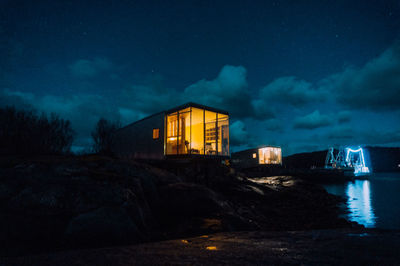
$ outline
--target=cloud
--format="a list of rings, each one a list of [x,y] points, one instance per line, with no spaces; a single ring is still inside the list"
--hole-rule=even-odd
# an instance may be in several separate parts
[[[360,68],[352,67],[348,67],[342,72],[331,76],[321,82],[322,88],[329,91],[336,96],[337,102],[354,109],[366,109],[383,111],[400,110],[400,42],[398,42],[385,51],[378,57],[368,62]]]
[[[340,111],[337,115],[338,122],[341,123],[345,123],[350,121],[351,119],[351,112],[349,111]]]
[[[145,84],[135,84],[122,91],[119,102],[125,107],[131,108],[146,114],[162,111],[189,102],[194,102],[221,109],[228,111],[232,117],[239,118],[255,117],[256,113],[254,109],[253,102],[247,90],[248,88],[246,77],[247,73],[245,68],[241,66],[235,66],[225,65],[215,79],[210,80],[202,79],[187,87],[182,91],[172,88],[168,88],[163,85],[161,77],[155,77]],[[265,115],[262,119],[266,119],[273,116],[272,112]],[[259,116],[261,108],[256,112]]]
[[[306,81],[297,79],[298,78],[291,76],[286,77],[281,77],[276,79],[264,87],[260,91],[260,98],[267,104],[276,103],[287,104],[295,106],[302,106],[312,101],[321,101],[325,99],[325,95],[324,92],[317,89],[310,83]]]
[[[330,132],[323,136],[321,140],[327,143],[339,143],[342,145],[386,145],[390,144],[397,145],[400,143],[400,130],[384,131],[380,131],[373,129],[367,130],[363,130],[358,128],[354,129],[353,127],[347,126],[335,126]]]
[[[369,144],[379,144],[383,145],[392,144],[397,144],[397,146],[400,142],[400,130],[394,131],[385,132],[381,132],[374,130],[370,131],[372,132],[367,132],[367,134],[365,137],[364,143]]]
[[[249,135],[246,128],[245,124],[240,120],[238,120],[236,121],[230,125],[230,141],[231,145],[237,146],[245,144],[248,144],[249,140]]]
[[[12,91],[7,89],[3,89],[0,93],[0,107],[11,106],[13,106],[19,109],[28,110],[32,110],[34,107],[29,102],[33,102],[34,96],[32,93],[21,92],[17,91]]]
[[[277,119],[271,119],[266,121],[265,120],[264,124],[267,130],[272,131],[283,132],[283,128],[282,121]]]
[[[247,90],[248,86],[247,81],[247,70],[242,66],[235,66],[225,65],[216,78],[212,80],[201,80],[185,88],[182,97],[187,101],[191,101],[218,108],[228,110],[232,116],[239,118],[254,116],[254,109],[251,102],[252,100]]]
[[[328,142],[333,140],[340,141],[340,142],[348,140],[352,141],[356,136],[354,131],[353,128],[347,125],[343,126],[339,126],[333,127],[330,131],[325,137],[329,140]]]
[[[144,85],[132,85],[128,88],[123,90],[121,94],[118,98],[119,103],[124,107],[132,109],[142,113],[144,115],[148,115],[157,112],[163,111],[184,103],[182,100],[182,96],[177,91],[173,89],[169,89],[162,86],[158,86],[153,84],[146,84]]]
[[[327,126],[331,124],[332,124],[332,120],[329,115],[324,115],[320,114],[319,110],[315,110],[315,111],[305,116],[296,118],[294,122],[294,128],[301,129],[314,129]]]
[[[91,60],[85,59],[80,59],[75,62],[69,66],[70,71],[73,76],[79,78],[91,78],[95,76],[104,71],[111,69],[112,65],[112,63],[106,58],[101,57],[97,57]]]
[[[265,100],[261,99],[255,99],[257,100],[252,100],[252,102],[251,103],[254,110],[254,113],[253,118],[254,118],[261,121],[271,119],[275,117],[275,114],[272,108],[272,107],[271,103]]]

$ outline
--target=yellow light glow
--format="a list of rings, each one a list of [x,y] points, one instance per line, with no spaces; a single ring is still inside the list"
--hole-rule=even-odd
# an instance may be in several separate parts
[[[155,128],[154,130],[153,128],[153,139],[158,139],[159,137],[159,128]]]
[[[252,157],[255,158],[256,158],[256,153],[253,153]]]
[[[209,250],[217,250],[217,247],[215,246],[207,246],[206,249]]]
[[[277,147],[263,147],[265,148],[261,148],[258,150],[259,156],[259,164],[281,164],[282,162],[282,157],[281,148]]]
[[[222,155],[229,156],[229,116],[215,112],[193,107],[189,107],[167,115],[166,116],[165,126],[166,142],[165,155],[186,154],[191,154]]]
[[[184,239],[180,241],[185,244],[189,244],[190,243],[186,240]]]

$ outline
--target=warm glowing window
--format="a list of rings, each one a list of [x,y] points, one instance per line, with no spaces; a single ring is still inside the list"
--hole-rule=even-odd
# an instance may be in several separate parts
[[[208,155],[217,155],[217,113],[206,110],[205,113],[205,154]]]
[[[212,155],[229,155],[229,117],[230,116],[194,107],[189,107],[166,115],[166,119],[165,123],[166,127],[166,149],[165,151],[167,155],[187,154]]]
[[[256,153],[253,153],[252,156],[254,158],[256,158]]]
[[[218,143],[217,141],[218,147],[218,154],[228,156],[229,154],[229,116],[227,115],[218,113]]]
[[[153,129],[153,139],[159,139],[159,128],[155,129]]]
[[[282,163],[282,159],[281,148],[277,147],[265,147],[259,149],[259,164],[280,164]]]
[[[191,154],[204,154],[204,110],[196,108],[192,108],[192,126],[191,147]]]
[[[167,127],[167,145],[166,154],[177,154],[178,152],[178,116],[177,112],[167,115],[167,123],[166,121]]]
[[[185,108],[187,109],[180,110],[179,113],[179,124],[178,145],[178,154],[189,154],[190,148],[190,144],[191,128],[190,123],[191,125],[191,119],[190,112],[191,114],[190,108]]]

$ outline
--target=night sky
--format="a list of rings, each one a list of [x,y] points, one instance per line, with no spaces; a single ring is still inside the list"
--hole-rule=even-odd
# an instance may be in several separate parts
[[[21,108],[58,113],[61,117],[71,120],[75,133],[74,151],[90,146],[90,133],[100,117],[120,121],[125,125],[145,116],[191,101],[226,110],[231,114],[231,152],[264,144],[281,145],[285,155],[298,152],[319,150],[334,145],[367,145],[400,146],[400,1],[148,1],[36,1],[0,0],[0,106],[13,105]]]

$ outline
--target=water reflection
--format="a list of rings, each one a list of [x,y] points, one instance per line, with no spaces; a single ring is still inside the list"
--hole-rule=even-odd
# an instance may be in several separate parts
[[[370,180],[356,180],[353,182],[349,182],[346,189],[347,199],[347,205],[350,211],[349,215],[349,219],[365,226],[366,227],[375,227],[376,219],[371,203]]]

